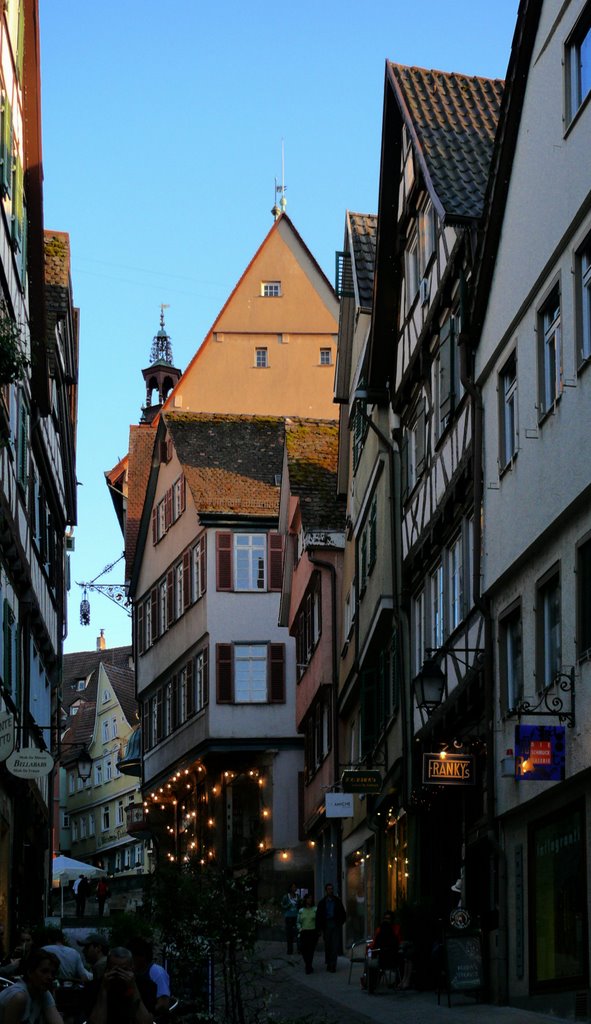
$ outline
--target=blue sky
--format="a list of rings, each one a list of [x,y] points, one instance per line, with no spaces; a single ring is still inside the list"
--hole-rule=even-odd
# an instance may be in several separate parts
[[[144,394],[143,378],[162,303],[167,303],[166,320],[176,365],[183,369],[202,341],[221,306],[271,226],[275,179],[282,180],[281,150],[284,139],[287,212],[330,280],[334,280],[334,252],[342,247],[345,211],[376,212],[385,60],[492,77],[505,77],[518,0],[420,0],[412,4],[398,0],[298,0],[275,5],[261,2],[182,0],[166,5],[154,0],[40,0],[45,227],[70,232],[74,297],[81,316],[78,451],[78,511],[66,651],[92,649],[102,627],[110,647],[130,642],[130,618],[105,597],[90,593],[91,625],[79,626],[80,582],[91,580],[122,553],[123,544],[103,476],[127,450],[129,424],[139,421]],[[122,562],[102,581],[123,582]]]

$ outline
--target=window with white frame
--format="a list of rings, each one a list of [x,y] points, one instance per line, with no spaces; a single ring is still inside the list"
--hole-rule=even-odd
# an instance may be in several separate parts
[[[463,540],[461,532],[449,548],[448,553],[449,602],[449,633],[458,627],[463,618]]]
[[[514,711],[523,697],[522,631],[521,612],[521,606],[516,604],[499,618],[499,655],[501,678],[501,701],[507,712]]]
[[[88,832],[89,836],[95,836],[95,818],[93,813],[88,813]]]
[[[87,820],[85,815],[81,815],[79,822],[80,830],[79,834],[81,839],[86,838],[87,832]]]
[[[102,822],[102,831],[107,831],[110,827],[110,810],[109,805],[103,806],[101,818]]]
[[[195,711],[197,712],[203,709],[208,700],[207,648],[198,653],[195,659],[195,667],[194,671],[195,679]]]
[[[97,761],[94,765],[94,784],[97,786],[102,784],[103,778],[102,763]]]
[[[591,358],[591,237],[585,243],[582,249],[577,253],[576,260],[577,312],[578,358],[580,363],[587,361]]]
[[[62,828],[67,829],[71,828],[70,827],[70,819],[69,815],[67,811],[63,811],[62,814]]]
[[[500,447],[499,456],[501,469],[505,468],[512,460],[517,453],[517,368],[516,355],[514,351],[504,365],[499,375],[500,429]]]
[[[263,281],[261,284],[261,297],[281,297],[281,281]]]
[[[444,639],[444,570],[443,563],[440,561],[431,574],[430,579],[431,619],[431,648],[438,649],[443,645]]]
[[[124,804],[121,798],[117,803],[116,810],[116,825],[120,826],[124,824],[125,818]]]
[[[419,672],[424,662],[425,656],[426,639],[425,622],[425,592],[423,588],[414,599],[413,606],[414,646],[414,666],[415,674]]]
[[[116,738],[118,734],[118,720],[116,716],[113,716],[111,722],[111,737]]]
[[[419,260],[418,231],[416,223],[412,228],[408,241],[405,253],[405,277],[406,299],[407,309],[410,309],[415,300],[419,286]]]
[[[560,292],[557,284],[541,308],[538,315],[539,402],[541,416],[548,412],[560,396],[562,388],[562,354]]]
[[[561,634],[561,602],[559,569],[555,567],[539,581],[536,590],[536,669],[538,690],[542,690],[551,683],[561,666],[562,647]]]
[[[192,598],[195,602],[202,596],[205,591],[205,534],[203,534],[191,550],[191,573],[192,577],[191,586]]]
[[[182,474],[174,483],[172,489],[172,513],[173,521],[177,521],[185,509],[185,479]]]
[[[103,720],[102,725],[102,738],[103,742],[107,742],[109,739],[109,724],[108,720]]]
[[[131,846],[125,846],[123,853],[123,867],[125,871],[131,867]]]
[[[331,348],[327,347],[320,347],[320,357],[319,361],[321,366],[332,366],[332,352]]]
[[[183,571],[184,573],[183,559],[175,565],[174,570],[175,592],[175,604],[176,618],[179,618],[183,614],[184,606]]]
[[[355,619],[356,607],[356,589],[355,580],[353,580],[345,599],[344,612],[344,636],[347,640],[351,635]]]
[[[112,777],[112,759],[107,759],[105,766],[105,781],[111,781]]]
[[[418,405],[414,421],[408,432],[406,440],[406,478],[403,482],[404,496],[412,492],[424,470],[425,464],[425,445],[426,433],[425,402],[422,398]]]
[[[173,727],[173,686],[172,679],[166,683],[164,690],[164,719],[163,728],[165,737],[171,734]]]
[[[109,689],[105,688],[103,692],[103,698],[102,696],[103,703],[108,703],[108,702],[111,698],[111,693]]]
[[[120,872],[122,865],[122,859],[121,850],[117,850],[115,856],[115,872]]]
[[[591,536],[579,543],[577,550],[576,577],[577,597],[577,652],[579,658],[587,656],[591,653]]]
[[[166,578],[159,582],[158,592],[159,590],[159,623],[160,627],[159,631],[161,635],[166,631],[168,623],[168,588]]]
[[[70,795],[75,794],[75,775],[73,771],[68,773],[68,791]]]
[[[424,276],[426,269],[435,250],[435,215],[433,205],[429,199],[419,212],[418,218],[419,234],[419,267],[421,276]]]
[[[71,832],[73,841],[78,841],[79,835],[79,824],[77,818],[71,818]]]
[[[142,844],[136,844],[134,848],[135,862],[135,866],[138,867],[142,866],[144,859],[144,849]]]
[[[234,590],[239,591],[260,591],[266,589],[266,573],[267,539],[265,534],[238,534],[234,535]]]
[[[567,112],[568,120],[571,121],[591,91],[591,4],[587,4],[573,31],[566,44],[566,72]]]
[[[255,347],[255,368],[267,368],[269,364],[268,359],[268,351],[267,347]]]
[[[82,780],[78,775],[77,782],[77,789],[78,791],[82,791],[84,784],[84,780]]]
[[[235,644],[234,649],[234,702],[263,703],[267,702],[267,645],[249,645]]]

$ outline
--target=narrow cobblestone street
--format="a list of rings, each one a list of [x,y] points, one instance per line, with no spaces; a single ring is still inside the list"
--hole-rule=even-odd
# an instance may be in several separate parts
[[[325,972],[322,952],[316,953],[313,975],[305,975],[300,957],[284,955],[280,942],[260,943],[258,953],[268,962],[270,970],[265,983],[272,993],[272,1009],[277,1022],[308,1019],[311,1024],[405,1024],[430,1024],[440,1021],[444,1024],[528,1024],[557,1024],[566,1019],[552,1014],[550,1002],[547,1014],[534,1013],[518,1008],[477,1003],[472,999],[453,993],[450,1008],[447,1004],[447,994],[442,994],[441,1005],[437,1005],[437,992],[400,991],[383,988],[371,995],[362,989],[359,982],[360,968],[356,964],[349,984],[349,960],[343,956],[339,958],[337,973],[332,974]]]

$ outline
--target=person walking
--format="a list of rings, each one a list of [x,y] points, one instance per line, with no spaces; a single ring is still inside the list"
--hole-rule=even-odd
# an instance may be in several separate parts
[[[297,919],[299,907],[299,902],[296,884],[292,883],[287,893],[285,893],[281,900],[281,907],[284,916],[286,940],[287,944],[287,953],[292,955],[297,934]]]
[[[323,934],[325,947],[325,958],[327,970],[332,973],[336,972],[337,959],[342,940],[342,927],[346,919],[346,912],[341,900],[334,894],[334,887],[332,883],[325,883],[325,895],[319,902],[316,909],[316,923],[317,931]]]
[[[86,900],[90,893],[91,887],[86,875],[81,875],[74,884],[75,888],[74,888],[76,904],[76,917],[83,917],[85,913]]]
[[[299,943],[299,948],[304,961],[306,975],[313,973],[313,958],[316,946],[318,935],[316,924],[316,909],[312,897],[309,893],[305,895],[303,906],[299,909],[297,919],[297,928]]]
[[[97,884],[96,891],[98,906],[98,915],[100,919],[104,916],[104,912],[106,900],[110,897],[110,890],[108,884],[104,878],[100,878]]]

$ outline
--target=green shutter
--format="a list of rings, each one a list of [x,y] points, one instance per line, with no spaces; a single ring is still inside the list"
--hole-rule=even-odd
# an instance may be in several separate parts
[[[17,155],[15,162],[14,169],[14,189],[13,202],[12,225],[12,238],[14,247],[20,249],[23,232],[24,204],[24,188],[23,167],[20,159]]]
[[[10,196],[11,192],[12,178],[13,169],[12,164],[12,116],[11,105],[5,92],[2,96],[2,114],[0,148],[0,185],[3,196]]]
[[[24,56],[25,46],[25,26],[24,21],[25,17],[24,10],[24,0],[20,0],[18,18],[17,45],[17,53],[16,58],[18,78],[21,86],[23,82]]]

